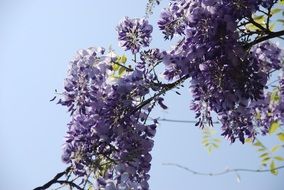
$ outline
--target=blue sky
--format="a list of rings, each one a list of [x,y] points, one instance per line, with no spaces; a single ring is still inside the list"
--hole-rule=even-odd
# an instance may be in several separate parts
[[[107,1],[83,0],[0,0],[0,132],[0,190],[29,190],[46,182],[67,166],[61,162],[61,147],[66,130],[66,125],[69,119],[66,109],[49,101],[54,95],[54,89],[63,89],[63,81],[66,75],[68,63],[78,49],[94,46],[103,46],[107,48],[111,45],[113,49],[122,52],[117,45],[115,27],[121,18],[125,16],[134,17],[143,17],[147,1],[141,0],[111,0]],[[210,189],[228,190],[251,189],[265,190],[269,189],[282,190],[284,186],[283,178],[284,172],[280,171],[276,177],[268,173],[259,174],[253,173],[239,173],[241,177],[241,183],[237,182],[235,173],[214,177],[193,175],[178,168],[161,165],[165,163],[172,162],[181,164],[195,170],[206,172],[214,172],[230,168],[242,168],[259,169],[260,161],[254,148],[249,145],[231,144],[224,139],[220,148],[209,155],[201,144],[201,131],[192,124],[170,123],[161,123],[156,134],[153,156],[150,185],[152,190],[195,189],[205,190]],[[166,97],[166,102],[170,109],[165,111],[158,109],[154,112],[154,116],[164,118],[193,120],[194,114],[189,109],[191,97],[188,88],[181,89],[182,97],[170,92]],[[152,46],[168,48],[169,43],[164,43],[160,32],[156,28],[154,35]],[[152,24],[156,24],[158,12],[168,2],[164,0],[161,6],[155,9],[156,13],[150,19]],[[262,138],[267,145],[272,145],[276,142],[269,138]]]

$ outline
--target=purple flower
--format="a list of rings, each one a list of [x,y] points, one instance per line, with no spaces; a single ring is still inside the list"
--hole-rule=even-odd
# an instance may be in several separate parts
[[[101,164],[108,164],[107,175],[99,175],[98,182],[98,187],[107,189],[109,188],[148,189],[148,183],[151,157],[149,153],[152,149],[153,145],[153,139],[157,124],[145,124],[148,114],[151,110],[143,109],[139,111],[135,111],[139,100],[149,92],[145,71],[148,69],[135,69],[131,72],[127,72],[119,78],[110,80],[113,74],[112,67],[112,57],[106,56],[100,48],[90,48],[86,50],[80,50],[75,57],[70,63],[70,67],[66,80],[62,99],[58,102],[67,107],[71,114],[71,120],[69,124],[62,156],[63,161],[72,165],[74,169],[74,175],[83,176]],[[154,52],[155,55],[159,52]]]
[[[261,5],[265,8],[267,8],[271,7],[277,2],[279,1],[277,0],[262,0],[262,1]]]
[[[258,102],[264,99],[264,91],[269,77],[269,73],[272,69],[279,70],[283,59],[283,54],[278,47],[269,42],[264,42],[255,46],[250,51],[243,46],[247,43],[240,36],[240,31],[238,27],[239,22],[245,18],[252,15],[256,11],[263,5],[263,1],[247,0],[236,1],[228,0],[198,0],[194,1],[178,0],[171,0],[168,8],[163,11],[158,24],[166,39],[171,39],[175,35],[182,37],[173,49],[169,51],[163,57],[163,61],[165,68],[164,74],[166,79],[170,80],[187,76],[191,76],[191,86],[193,97],[193,102],[191,108],[196,112],[197,126],[212,125],[211,111],[215,112],[220,119],[225,136],[233,142],[237,138],[243,143],[245,136],[253,137],[258,133],[252,121],[254,116],[252,105],[259,106]]]
[[[141,19],[137,18],[131,19],[127,17],[125,17],[120,23],[117,27],[118,36],[119,44],[125,51],[127,50],[131,50],[133,54],[139,52],[141,47],[148,47],[150,43],[151,39],[151,35],[153,28],[148,22],[146,19]]]
[[[276,70],[280,69],[282,66],[282,61],[284,57],[284,52],[275,44],[269,41],[265,41],[263,42],[258,44],[254,46],[251,50],[253,56],[260,60],[262,64],[262,69],[266,71],[266,72],[270,72],[270,71],[275,69]]]
[[[116,69],[112,66],[118,57],[109,54],[105,55],[105,48],[90,48],[78,51],[75,57],[70,63],[68,74],[65,80],[62,96],[58,103],[67,107],[71,116],[63,148],[62,160],[72,166],[75,175],[82,177],[91,172],[97,176],[97,189],[139,189],[147,190],[152,157],[150,153],[154,144],[153,139],[156,133],[157,121],[152,122],[146,121],[155,103],[165,109],[164,99],[158,95],[170,89],[166,84],[162,84],[155,72],[154,68],[162,61],[165,67],[164,74],[166,80],[190,78],[190,87],[193,99],[191,109],[196,112],[197,126],[202,128],[207,125],[213,126],[212,113],[216,114],[221,124],[222,135],[233,143],[237,139],[244,143],[246,138],[253,138],[259,133],[266,134],[273,122],[284,122],[284,80],[282,74],[278,86],[271,92],[267,92],[266,86],[272,71],[281,69],[284,56],[283,51],[278,47],[267,40],[248,48],[248,38],[244,39],[239,26],[240,22],[258,10],[269,7],[277,1],[243,0],[171,0],[168,8],[163,11],[158,24],[164,35],[165,39],[171,39],[175,36],[180,38],[174,48],[168,51],[157,49],[140,50],[150,44],[153,27],[144,19],[132,19],[125,17],[117,27],[119,44],[124,49],[140,55],[135,66],[116,76]],[[151,91],[158,91],[155,96],[148,99]],[[104,168],[104,171],[97,172],[97,168]]]

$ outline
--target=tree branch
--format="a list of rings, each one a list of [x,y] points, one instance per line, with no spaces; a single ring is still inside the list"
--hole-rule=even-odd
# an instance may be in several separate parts
[[[251,16],[249,19],[249,22],[253,24],[253,25],[257,27],[266,33],[271,33],[271,31],[270,31],[268,27],[268,29],[264,27],[260,24],[255,21]]]
[[[159,118],[155,120],[160,121],[166,122],[181,123],[194,123],[194,124],[198,121],[190,120],[183,120],[171,119],[163,118]],[[214,121],[213,124],[220,124],[220,122],[216,121]]]
[[[84,188],[82,188],[78,185],[72,181],[62,180],[57,180],[56,183],[62,184],[66,184],[72,187],[74,187],[78,189],[79,190],[84,190]]]
[[[273,38],[278,37],[284,36],[284,30],[276,32],[272,32],[265,36],[259,38],[255,40],[250,43],[249,43],[244,46],[246,50],[247,49],[248,49],[254,45],[258,44],[259,43]]]
[[[133,69],[121,64],[117,62],[110,62],[112,63],[119,66],[124,68],[127,72],[130,72],[135,71]]]
[[[193,170],[181,165],[173,163],[165,163],[162,165],[168,166],[172,166],[177,167],[181,169],[185,170],[193,174],[197,175],[212,176],[216,176],[223,175],[228,173],[237,172],[254,172],[258,173],[269,172],[274,171],[280,169],[284,169],[284,166],[280,166],[273,169],[272,170],[268,169],[244,169],[240,168],[236,169],[225,169],[224,171],[213,173],[209,172],[211,173],[200,172]]]
[[[185,81],[185,80],[189,78],[188,74],[187,76],[186,74],[185,76],[181,78],[173,83],[161,85],[163,86],[163,89],[159,92],[157,93],[153,96],[140,103],[130,114],[132,115],[133,114],[152,101],[157,97],[158,97],[170,90],[174,88],[178,85]]]
[[[62,184],[63,183],[60,183],[64,181],[59,182],[58,179],[65,175],[66,174],[68,174],[71,170],[71,166],[67,168],[66,169],[66,170],[55,175],[54,178],[42,186],[38,187],[32,190],[44,190],[48,188],[54,184],[58,183]],[[65,182],[67,182],[66,180]]]

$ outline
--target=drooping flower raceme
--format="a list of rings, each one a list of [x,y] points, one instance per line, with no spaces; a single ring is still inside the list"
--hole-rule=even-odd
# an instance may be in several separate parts
[[[284,52],[274,43],[269,41],[265,41],[256,45],[251,48],[251,52],[253,55],[255,57],[261,61],[261,66],[263,70],[267,72],[271,72],[271,70],[277,70],[281,69],[282,62],[284,57]]]
[[[246,137],[253,138],[259,133],[266,134],[269,130],[271,124],[275,122],[284,122],[284,75],[281,75],[279,85],[271,93],[267,88],[270,75],[273,71],[283,72],[283,65],[284,53],[279,47],[270,41],[264,40],[260,43],[251,43],[254,39],[248,34],[244,35],[251,38],[244,39],[242,31],[239,25],[243,20],[249,20],[252,14],[261,8],[268,8],[278,1],[244,0],[171,0],[169,6],[162,12],[158,25],[167,40],[178,36],[178,41],[174,48],[168,51],[164,51],[157,48],[140,50],[149,46],[153,28],[146,19],[132,19],[125,17],[117,27],[119,44],[126,51],[130,50],[135,56],[134,67],[127,67],[123,59],[112,52],[106,54],[104,48],[91,48],[84,50],[80,50],[71,62],[65,82],[63,96],[58,103],[67,107],[71,115],[71,120],[69,124],[64,146],[63,161],[70,164],[75,175],[85,177],[95,173],[97,189],[114,190],[128,189],[141,190],[149,190],[148,183],[151,158],[150,152],[153,146],[153,138],[156,131],[157,121],[150,122],[146,120],[155,105],[159,105],[164,109],[168,109],[161,96],[184,81],[189,80],[193,98],[191,109],[195,111],[197,120],[196,126],[213,125],[211,113],[215,112],[222,125],[223,135],[233,143],[238,138],[243,144]],[[166,84],[162,83],[156,73],[154,68],[162,62],[165,66],[164,75],[166,80],[175,82]]]
[[[67,163],[71,163],[74,168],[74,173],[80,176],[84,176],[90,173],[94,173],[99,176],[97,180],[98,187],[102,189],[134,189],[148,189],[148,184],[151,156],[149,153],[152,150],[153,142],[152,138],[155,134],[156,123],[150,124],[145,123],[147,116],[147,110],[136,110],[143,96],[148,93],[149,89],[143,79],[144,77],[143,71],[135,69],[119,78],[112,77],[113,72],[112,67],[114,58],[104,54],[104,52],[94,48],[79,51],[73,61],[71,61],[68,76],[65,81],[65,86],[64,97],[58,102],[68,107],[72,117],[72,121],[68,125],[68,130],[64,147],[63,160]]]
[[[253,102],[264,98],[264,89],[269,77],[269,71],[272,69],[280,69],[281,51],[278,47],[269,42],[265,42],[254,47],[250,50],[241,39],[238,26],[238,23],[246,17],[252,15],[262,5],[262,1],[208,0],[174,0],[170,2],[169,7],[162,12],[158,25],[164,34],[166,39],[171,39],[174,35],[181,36],[181,38],[174,49],[168,52],[164,59],[164,63],[166,67],[164,74],[166,78],[170,80],[187,76],[191,77],[191,87],[194,99],[191,107],[196,113],[196,117],[200,120],[196,123],[201,127],[212,124],[211,111],[216,112],[222,124],[223,134],[233,142],[238,138],[244,143],[244,136],[254,137],[256,132],[252,118],[254,116],[250,107]]]
[[[283,72],[279,77],[279,82],[278,84],[273,90],[266,93],[264,99],[259,102],[256,103],[251,105],[251,107],[254,113],[255,117],[255,123],[258,127],[262,128],[261,129],[262,134],[265,134],[269,132],[270,126],[272,126],[274,122],[275,123],[284,123],[284,79]]]
[[[143,47],[148,47],[150,43],[151,39],[151,35],[153,28],[148,22],[146,19],[137,19],[139,18],[132,19],[125,17],[120,23],[117,27],[118,36],[119,44],[125,50],[131,50],[132,54],[138,53],[142,46]]]

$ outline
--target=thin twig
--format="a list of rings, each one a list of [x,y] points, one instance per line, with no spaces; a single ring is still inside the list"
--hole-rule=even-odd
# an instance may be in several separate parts
[[[204,172],[200,172],[193,170],[181,165],[174,163],[165,163],[162,165],[168,166],[172,166],[177,167],[181,169],[185,170],[193,174],[197,175],[214,176],[224,175],[225,174],[235,172],[254,172],[259,173],[275,171],[279,169],[284,169],[284,166],[280,166],[273,169],[245,169],[241,168],[233,169],[226,169],[223,171],[214,173],[210,172],[208,173]]]
[[[91,172],[87,175],[86,180],[83,186],[83,188],[84,190],[86,186],[89,181],[90,175],[93,173]]]
[[[190,120],[184,120],[170,119],[163,118],[159,118],[155,120],[165,122],[183,123],[195,123],[198,121]],[[220,122],[218,121],[214,121],[213,124],[220,124]]]
[[[134,71],[134,70],[128,67],[117,62],[112,62],[112,63],[124,68],[125,70],[126,68],[126,71],[130,72]]]
[[[69,186],[77,188],[79,190],[84,190],[84,189],[80,187],[80,186],[75,183],[71,181],[61,180],[57,180],[56,183],[69,185]]]
[[[276,32],[271,32],[270,34],[259,38],[255,40],[250,43],[249,43],[244,46],[245,48],[246,49],[251,48],[249,47],[253,47],[252,46],[264,41],[277,37],[280,37],[284,35],[284,30]]]
[[[277,79],[267,84],[267,86],[270,86],[275,83],[281,80],[279,79]]]
[[[51,180],[42,186],[36,188],[33,190],[44,190],[48,188],[54,184],[58,183],[58,179],[65,175],[66,174],[68,174],[70,172],[71,168],[72,167],[68,167],[67,169],[66,167],[66,170],[55,175],[55,177]]]
[[[252,24],[260,29],[262,30],[260,31],[264,31],[264,32],[269,34],[270,32],[271,34],[271,31],[260,24],[255,21],[251,16],[249,19],[249,20]]]
[[[144,106],[148,104],[152,101],[157,97],[161,96],[161,95],[166,93],[168,91],[174,88],[182,83],[187,79],[190,77],[187,75],[174,82],[169,84],[164,84],[163,87],[164,87],[161,91],[157,93],[153,96],[140,103],[130,114],[132,115],[133,114],[137,111],[144,107]]]
[[[269,6],[267,15],[266,28],[268,30],[269,30],[270,20],[271,14],[271,10],[274,5],[275,4],[273,4]]]

